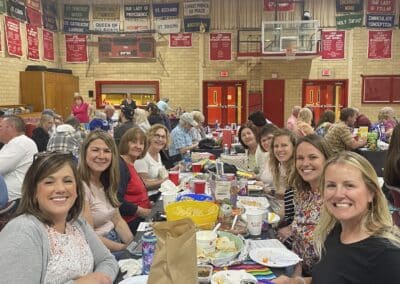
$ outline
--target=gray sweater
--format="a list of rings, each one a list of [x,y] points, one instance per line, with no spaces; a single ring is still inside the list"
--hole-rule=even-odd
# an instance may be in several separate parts
[[[38,219],[31,215],[22,215],[10,221],[0,233],[0,283],[44,283],[50,252],[46,228]],[[82,219],[78,219],[74,224],[80,228],[83,232],[93,254],[94,260],[94,272],[102,272],[108,275],[114,280],[118,272],[118,265],[114,258],[108,250],[101,242],[90,226]],[[73,283],[73,280],[66,282]]]

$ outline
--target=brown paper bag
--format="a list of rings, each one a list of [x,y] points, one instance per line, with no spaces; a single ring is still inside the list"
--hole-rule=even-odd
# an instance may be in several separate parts
[[[179,284],[183,283],[188,284],[198,284],[197,267],[197,255],[195,229],[195,225],[191,219],[183,219],[176,221],[158,222],[153,224],[154,232],[157,237],[157,241],[155,253],[149,275],[148,282],[150,284]]]

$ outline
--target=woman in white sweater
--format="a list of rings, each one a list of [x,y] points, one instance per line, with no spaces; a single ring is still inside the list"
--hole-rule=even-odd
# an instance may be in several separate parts
[[[22,188],[22,196],[20,206],[17,212],[17,217],[10,221],[0,233],[0,251],[1,283],[95,283],[108,284],[112,283],[118,273],[118,267],[114,258],[97,237],[93,230],[79,216],[82,210],[84,199],[82,184],[77,177],[77,172],[71,154],[61,154],[57,152],[44,152],[37,155],[27,173]]]

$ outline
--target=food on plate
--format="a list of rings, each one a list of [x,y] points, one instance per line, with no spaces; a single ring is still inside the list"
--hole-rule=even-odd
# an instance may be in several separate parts
[[[262,262],[267,263],[269,262],[269,259],[267,257],[263,257],[262,260]]]
[[[217,238],[216,242],[216,246],[217,250],[225,252],[233,252],[237,250],[236,246],[234,241],[229,239],[230,238],[223,236],[225,237],[221,237]]]
[[[270,212],[268,215],[268,222],[271,223],[275,220],[276,216],[277,215],[273,212]]]
[[[261,207],[262,207],[262,204],[260,202],[253,200],[241,200],[240,203],[244,205],[243,206]]]

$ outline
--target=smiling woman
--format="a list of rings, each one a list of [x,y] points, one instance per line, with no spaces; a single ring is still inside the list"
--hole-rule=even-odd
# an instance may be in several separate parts
[[[29,169],[23,182],[21,202],[17,212],[17,217],[10,221],[0,234],[0,254],[8,257],[0,257],[0,263],[2,270],[2,281],[9,283],[63,283],[71,281],[75,283],[87,283],[92,282],[111,283],[116,276],[118,269],[116,262],[107,249],[101,243],[91,228],[80,217],[84,201],[84,197],[82,185],[77,176],[77,172],[71,154],[66,154],[54,152],[45,152],[36,155],[32,165]]]

